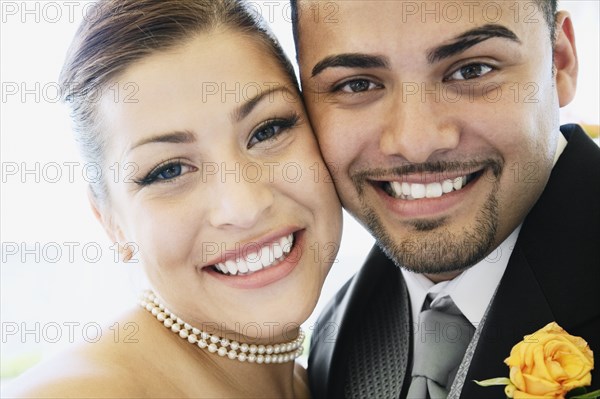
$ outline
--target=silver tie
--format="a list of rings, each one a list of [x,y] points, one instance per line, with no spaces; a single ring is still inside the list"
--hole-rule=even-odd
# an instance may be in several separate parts
[[[411,384],[407,395],[408,399],[430,399],[446,398],[450,389],[463,356],[474,332],[474,328],[462,314],[448,295],[431,302],[431,307],[428,303],[419,316],[419,320],[414,332],[415,350]]]

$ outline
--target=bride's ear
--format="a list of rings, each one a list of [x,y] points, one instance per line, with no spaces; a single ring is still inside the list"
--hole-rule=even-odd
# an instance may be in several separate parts
[[[87,192],[89,202],[93,213],[95,217],[103,227],[111,242],[117,244],[120,259],[124,262],[129,262],[132,258],[134,254],[134,249],[132,245],[128,243],[115,215],[113,211],[112,212],[106,204],[100,205],[100,204],[89,186]]]
[[[87,191],[88,200],[93,213],[95,217],[103,227],[109,238],[112,242],[119,243],[125,242],[123,233],[116,220],[115,216],[108,206],[104,204],[100,205],[90,186]]]
[[[561,11],[556,14],[555,25],[555,41],[553,51],[556,85],[560,107],[564,106],[571,102],[575,95],[578,72],[578,62],[573,25],[572,21],[568,12]]]

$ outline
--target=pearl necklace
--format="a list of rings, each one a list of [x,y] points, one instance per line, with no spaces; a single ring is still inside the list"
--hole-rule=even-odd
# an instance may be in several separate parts
[[[293,361],[301,355],[303,351],[302,344],[306,335],[300,328],[298,337],[290,342],[271,345],[258,345],[241,343],[217,336],[200,330],[185,322],[167,309],[160,301],[152,291],[145,291],[140,301],[140,305],[155,316],[164,326],[190,343],[203,349],[207,348],[210,353],[216,353],[222,357],[226,356],[230,359],[242,362],[265,364],[274,363],[282,363]]]

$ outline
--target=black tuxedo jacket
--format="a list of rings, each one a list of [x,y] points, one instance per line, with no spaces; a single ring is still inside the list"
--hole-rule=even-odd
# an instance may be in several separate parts
[[[596,366],[592,373],[592,389],[600,388],[600,148],[576,125],[567,125],[560,128],[569,143],[552,171],[550,179],[541,197],[525,219],[515,247],[490,308],[461,392],[461,398],[505,398],[503,387],[480,387],[471,381],[497,377],[508,377],[508,368],[503,361],[508,356],[513,345],[551,321],[555,321],[571,334],[583,337],[594,352]],[[349,362],[356,362],[363,352],[353,350],[356,340],[366,332],[386,328],[371,316],[379,311],[382,301],[377,299],[387,292],[393,292],[404,305],[398,306],[404,313],[405,325],[410,322],[408,296],[400,270],[375,246],[362,268],[336,295],[321,315],[312,338],[308,364],[311,391],[315,398],[336,398],[345,396],[344,386],[351,383]],[[381,369],[389,375],[380,378],[397,383],[397,396],[404,397],[410,381],[410,330],[400,328],[399,344],[393,346],[398,369],[390,374],[389,362]],[[375,333],[367,339],[377,339]]]

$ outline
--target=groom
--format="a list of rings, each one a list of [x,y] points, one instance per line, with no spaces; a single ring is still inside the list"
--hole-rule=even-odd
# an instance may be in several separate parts
[[[583,337],[599,357],[600,347],[600,150],[577,125],[559,126],[559,108],[568,104],[575,94],[578,66],[572,22],[567,12],[556,12],[556,0],[514,1],[292,1],[294,29],[305,99],[324,156],[331,168],[342,203],[378,240],[364,266],[339,292],[321,316],[312,340],[309,367],[313,396],[321,398],[354,397],[423,397],[504,398],[503,386],[481,387],[472,381],[509,376],[505,361],[515,343],[554,320],[570,334]],[[592,372],[592,387],[600,385],[600,364]],[[440,364],[452,358],[453,363],[443,370]],[[434,340],[432,350],[422,343]],[[440,376],[429,376],[431,368]]]

